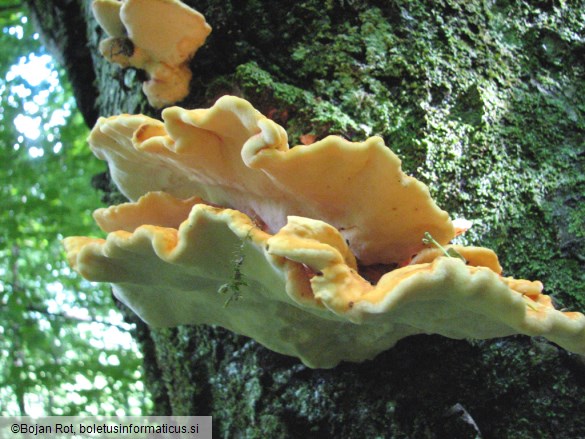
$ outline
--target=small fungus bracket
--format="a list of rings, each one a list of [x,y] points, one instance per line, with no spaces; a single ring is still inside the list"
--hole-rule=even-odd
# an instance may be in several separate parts
[[[189,94],[189,85],[192,75],[187,63],[204,43],[211,30],[203,15],[177,0],[94,0],[92,4],[94,16],[109,37],[100,43],[100,51],[104,57],[124,68],[132,67],[146,71],[148,79],[143,85],[143,90],[152,106],[159,109],[184,99]]]

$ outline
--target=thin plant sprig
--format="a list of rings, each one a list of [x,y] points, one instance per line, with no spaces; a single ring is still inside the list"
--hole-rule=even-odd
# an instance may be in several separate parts
[[[425,245],[432,245],[436,247],[444,253],[446,257],[451,257],[456,258],[462,260],[467,265],[467,260],[458,252],[453,248],[446,249],[440,244],[435,240],[429,232],[425,232],[422,240]]]
[[[229,294],[224,303],[224,308],[227,308],[232,301],[236,301],[242,298],[241,288],[248,286],[248,284],[242,271],[242,267],[244,263],[245,259],[244,249],[246,241],[250,240],[250,234],[252,229],[251,228],[234,253],[233,268],[232,276],[229,282],[224,284],[219,287],[218,292],[220,294]]]

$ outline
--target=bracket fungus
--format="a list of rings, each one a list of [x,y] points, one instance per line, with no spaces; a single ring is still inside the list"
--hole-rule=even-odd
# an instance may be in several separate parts
[[[184,99],[189,94],[189,85],[192,74],[187,63],[204,43],[211,30],[203,15],[177,0],[94,0],[92,4],[94,16],[109,37],[101,42],[99,48],[101,53],[111,62],[118,63],[122,68],[132,67],[146,71],[148,79],[143,85],[143,90],[152,106],[158,109]]]
[[[250,337],[276,352],[298,357],[310,367],[332,368],[342,360],[358,362],[368,359],[393,346],[400,339],[413,334],[435,333],[454,338],[494,338],[518,333],[543,336],[569,350],[585,354],[585,315],[555,310],[541,283],[504,277],[495,252],[484,248],[448,245],[456,233],[449,216],[434,203],[425,185],[402,172],[400,161],[377,136],[360,143],[332,136],[311,144],[289,148],[284,129],[255,110],[247,101],[226,95],[208,109],[186,110],[176,107],[163,110],[163,122],[141,115],[124,115],[99,119],[88,140],[97,157],[107,160],[114,182],[132,202],[96,211],[94,217],[108,238],[69,237],[64,242],[69,263],[87,280],[112,283],[114,294],[149,324],[159,328],[184,324],[215,324]],[[423,244],[425,232],[430,233],[440,249]]]

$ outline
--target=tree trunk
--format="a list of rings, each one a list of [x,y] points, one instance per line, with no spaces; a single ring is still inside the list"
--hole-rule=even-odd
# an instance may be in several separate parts
[[[496,250],[508,275],[541,280],[560,306],[585,311],[584,202],[585,67],[584,2],[534,2],[430,0],[389,1],[305,0],[296,2],[203,0],[184,2],[202,12],[214,30],[190,64],[193,72],[191,93],[180,106],[205,109],[224,93],[243,97],[287,129],[291,145],[299,143],[300,136],[338,134],[357,141],[377,133],[403,160],[403,170],[428,184],[439,205],[453,215],[475,220],[467,241]],[[213,415],[214,437],[305,437],[490,438],[585,437],[585,360],[548,342],[521,336],[487,341],[452,340],[437,336],[411,336],[369,362],[357,364],[344,363],[330,370],[310,370],[296,359],[273,353],[251,340],[219,328],[205,326],[152,330],[139,322],[136,334],[145,355],[145,376],[158,415]],[[92,17],[88,0],[27,0],[44,38],[67,70],[86,121],[91,125],[98,115],[141,112],[156,117],[160,114],[147,105],[136,72],[108,64],[95,49],[103,34]]]

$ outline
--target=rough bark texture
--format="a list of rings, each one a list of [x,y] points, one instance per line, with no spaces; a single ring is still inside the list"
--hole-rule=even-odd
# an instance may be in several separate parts
[[[378,133],[403,160],[404,170],[426,182],[441,206],[456,216],[464,216],[477,222],[467,241],[496,249],[508,274],[541,280],[562,307],[585,310],[584,235],[585,34],[584,2],[532,1],[398,1],[306,0],[297,2],[204,0],[187,2],[205,15],[214,32],[191,63],[194,74],[191,94],[181,106],[200,108],[210,106],[218,96],[229,93],[241,96],[287,128],[292,145],[304,134],[323,136],[334,132],[356,140]],[[520,337],[486,341],[456,341],[434,336],[417,336],[402,341],[394,348],[363,364],[343,364],[332,370],[310,370],[296,360],[273,353],[254,342],[219,328],[191,327],[152,331],[138,323],[137,337],[145,352],[145,372],[157,414],[209,414],[214,416],[214,437],[235,437],[558,438],[585,438],[585,359],[563,351],[545,341]],[[156,116],[143,97],[137,73],[106,64],[95,50],[102,35],[90,14],[88,2],[29,0],[39,18],[48,14],[58,23],[37,20],[68,70],[87,121],[101,115],[140,111]],[[95,108],[87,103],[96,92]]]

